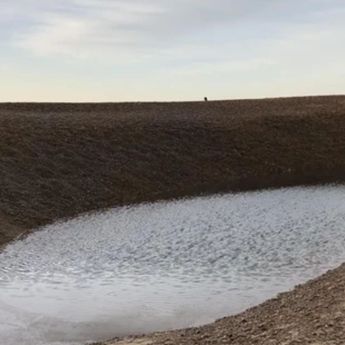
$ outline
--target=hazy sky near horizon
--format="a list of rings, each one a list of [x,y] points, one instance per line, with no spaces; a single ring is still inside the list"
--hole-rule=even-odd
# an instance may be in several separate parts
[[[157,100],[197,100],[207,96],[212,99],[248,98],[320,94],[345,94],[345,0],[120,0],[0,0],[0,101],[122,101]]]

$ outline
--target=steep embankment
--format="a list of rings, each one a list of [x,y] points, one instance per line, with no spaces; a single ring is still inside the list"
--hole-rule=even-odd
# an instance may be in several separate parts
[[[1,245],[21,236],[25,231],[23,228],[12,224],[11,223],[8,218],[8,216],[4,215],[0,210],[0,247],[2,246]]]
[[[121,204],[232,190],[345,180],[345,96],[207,102],[170,103],[86,104],[0,104],[0,111],[0,245],[13,238],[25,230],[45,224],[57,219],[73,216],[79,213]]]

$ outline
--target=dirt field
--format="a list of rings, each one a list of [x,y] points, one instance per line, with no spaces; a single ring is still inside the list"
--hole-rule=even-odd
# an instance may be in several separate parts
[[[88,211],[130,203],[234,190],[335,181],[345,179],[345,96],[231,101],[174,103],[72,104],[0,104],[0,245],[32,228]]]

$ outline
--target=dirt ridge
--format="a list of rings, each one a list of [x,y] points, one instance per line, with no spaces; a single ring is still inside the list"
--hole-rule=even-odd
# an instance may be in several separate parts
[[[86,212],[126,204],[237,190],[340,181],[345,180],[345,96],[330,96],[326,97],[313,97],[205,102],[159,103],[104,103],[100,104],[8,103],[0,104],[0,215],[1,224],[11,224],[11,228],[1,225],[0,245],[23,232],[52,222],[59,219],[71,217]]]

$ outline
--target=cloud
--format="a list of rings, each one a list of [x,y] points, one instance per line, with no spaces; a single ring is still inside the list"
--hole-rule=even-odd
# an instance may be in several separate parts
[[[0,70],[2,78],[6,77],[13,90],[20,89],[19,95],[35,90],[35,99],[47,99],[49,93],[54,100],[73,99],[73,94],[82,99],[109,99],[114,93],[122,99],[178,99],[199,98],[199,94],[204,92],[212,98],[242,97],[331,92],[343,92],[344,84],[343,62],[345,58],[345,49],[341,43],[345,40],[345,4],[342,0],[110,0],[2,0],[0,15],[0,42],[2,53],[0,60]],[[61,86],[55,93],[47,89],[46,84],[54,91],[57,83]],[[68,88],[70,83],[76,86],[73,92]]]
[[[336,23],[337,18],[342,20],[345,13],[345,3],[339,0],[306,0],[302,2],[298,0],[173,0],[2,0],[0,16],[0,32],[1,44],[22,49],[35,55],[72,58],[100,57],[120,62],[139,61],[152,58],[165,60],[171,58],[196,61],[202,63],[207,59],[215,60],[221,56],[228,59],[241,60],[244,54],[251,55],[249,60],[254,61],[264,45],[282,44],[278,41],[289,40],[288,34],[297,28],[300,33],[314,31],[317,36],[321,26],[328,25],[338,36],[343,23]]]
[[[103,54],[125,52],[132,54],[140,52],[160,49],[196,41],[207,43],[215,39],[212,35],[217,35],[217,29],[225,29],[228,35],[235,36],[238,31],[238,26],[246,26],[253,29],[252,25],[261,20],[269,22],[283,15],[285,19],[280,18],[282,27],[287,17],[291,22],[300,12],[295,10],[296,4],[301,11],[305,5],[310,11],[312,3],[322,5],[322,0],[305,0],[304,5],[299,1],[293,0],[288,4],[282,0],[216,0],[103,0],[19,0],[15,1],[3,0],[2,9],[0,16],[0,28],[6,35],[13,45],[23,47],[36,54],[82,56],[93,55],[101,50]],[[253,31],[253,35],[259,34]]]

